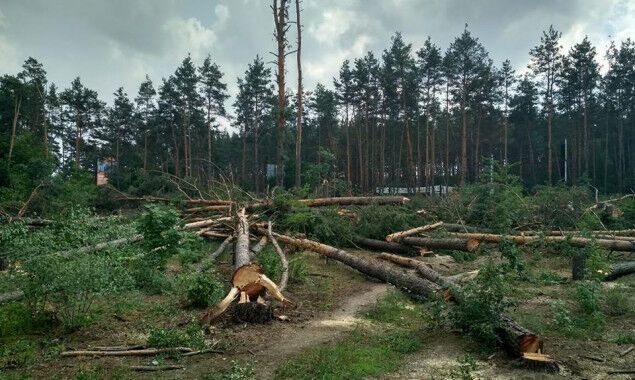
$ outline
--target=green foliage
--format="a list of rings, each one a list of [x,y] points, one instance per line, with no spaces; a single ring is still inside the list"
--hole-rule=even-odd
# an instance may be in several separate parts
[[[463,329],[472,337],[479,342],[484,343],[486,348],[493,348],[498,341],[495,332],[500,323],[500,317],[504,312],[509,304],[504,300],[505,288],[505,281],[500,268],[489,261],[479,272],[475,280],[462,287],[462,291],[459,296],[461,301],[451,312],[451,320],[455,326]]]
[[[602,290],[600,284],[594,281],[581,281],[577,283],[575,290],[576,297],[578,304],[582,310],[586,313],[590,314],[596,312],[600,311],[601,295]]]
[[[592,201],[591,194],[587,187],[577,186],[568,186],[561,185],[557,186],[538,186],[535,193],[529,200],[533,209],[534,219],[542,224],[548,229],[562,228],[564,229],[577,227],[577,224],[585,213],[585,209]]]
[[[198,307],[206,307],[218,303],[225,295],[223,283],[215,273],[197,273],[186,277],[186,299],[189,304]]]
[[[562,331],[571,331],[574,326],[573,319],[570,312],[563,301],[559,300],[555,300],[551,305],[553,316],[552,323],[555,328]]]
[[[457,365],[457,369],[452,371],[451,373],[454,378],[459,378],[462,380],[471,380],[475,379],[471,373],[477,368],[476,360],[469,354],[467,354],[461,358],[457,360],[458,364]]]
[[[305,353],[281,365],[275,372],[275,377],[281,379],[322,379],[326,380],[345,379],[355,380],[393,371],[399,367],[404,353],[410,353],[419,349],[421,343],[416,336],[400,331],[391,331],[384,334],[374,334],[356,330],[349,339],[334,343],[311,348]]]
[[[309,272],[309,267],[306,258],[302,257],[303,256],[298,256],[293,258],[289,260],[289,281],[297,284],[305,282],[308,276]]]
[[[19,339],[19,340],[0,346],[0,368],[7,367],[12,367],[23,368],[35,362],[36,358],[36,348],[33,343],[27,340]]]
[[[149,249],[154,251],[149,252],[146,258],[147,264],[157,268],[162,268],[169,257],[177,253],[178,247],[183,234],[176,229],[182,222],[177,211],[174,209],[164,205],[149,204],[145,206],[145,210],[139,219],[137,229],[139,233],[143,235],[143,244]]]
[[[523,252],[511,239],[504,238],[499,245],[499,249],[501,253],[502,257],[508,261],[507,266],[510,270],[515,270],[518,274],[522,274],[525,269],[525,264],[523,260]]]
[[[280,259],[272,246],[273,245],[268,245],[256,256],[256,260],[258,264],[262,267],[264,274],[271,279],[275,281],[279,281],[282,271],[282,265]]]
[[[195,349],[201,349],[204,345],[204,334],[198,325],[194,324],[190,324],[183,328],[152,329],[149,334],[147,341],[147,345],[151,347],[161,348],[189,347]]]
[[[395,206],[391,207],[376,205],[371,205],[358,208],[359,220],[355,227],[355,233],[365,237],[382,240],[388,235],[392,233],[405,230],[419,226],[424,224],[424,220],[408,208]]]
[[[605,249],[595,244],[593,244],[583,248],[582,254],[586,255],[585,268],[586,273],[589,278],[597,280],[601,280],[604,279],[611,269],[608,260],[608,251]]]
[[[152,267],[147,266],[143,259],[134,260],[133,262],[131,274],[134,280],[135,287],[140,290],[146,293],[146,294],[155,295],[167,294],[174,289],[174,284],[171,278],[162,271]]]
[[[42,256],[26,261],[21,271],[26,275],[21,276],[21,287],[24,292],[29,303],[36,311],[42,311],[46,303],[53,303],[56,307],[56,315],[66,330],[73,330],[88,322],[91,309],[96,299],[114,295],[130,288],[132,281],[126,269],[110,257],[104,255],[100,256],[83,255],[72,260],[66,261],[54,256]]]
[[[617,336],[611,341],[614,343],[620,345],[628,345],[635,344],[635,334],[622,334]]]
[[[465,221],[468,225],[483,226],[502,233],[507,232],[513,227],[521,224],[526,220],[528,208],[523,197],[523,190],[519,178],[511,174],[509,165],[493,163],[494,169],[483,174],[481,182],[459,188],[459,203],[463,206],[459,208],[464,211],[459,217]]]
[[[339,215],[336,208],[329,207],[312,210],[307,207],[298,207],[291,212],[283,216],[281,223],[282,227],[289,230],[306,234],[311,239],[335,246],[349,246],[352,239],[352,227],[350,221]]]

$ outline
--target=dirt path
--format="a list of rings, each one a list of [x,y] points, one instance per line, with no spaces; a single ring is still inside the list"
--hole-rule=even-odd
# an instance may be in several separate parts
[[[302,325],[290,326],[282,338],[280,344],[272,344],[267,350],[260,352],[255,352],[256,356],[265,363],[277,364],[293,354],[299,353],[308,348],[337,339],[344,333],[352,331],[357,324],[366,322],[356,316],[364,309],[374,304],[386,295],[391,288],[389,284],[367,282],[360,286],[355,297],[346,297],[344,303],[334,310]],[[276,365],[265,365],[259,373],[263,378],[271,378]]]

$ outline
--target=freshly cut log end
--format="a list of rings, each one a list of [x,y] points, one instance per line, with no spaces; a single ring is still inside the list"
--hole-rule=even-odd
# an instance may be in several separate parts
[[[559,367],[557,363],[550,355],[539,353],[534,353],[528,352],[523,354],[521,359],[523,364],[527,366],[533,370],[543,370],[547,372],[554,373],[559,373]]]
[[[265,287],[260,283],[260,279],[263,272],[261,267],[257,264],[251,262],[250,264],[244,265],[238,268],[234,273],[232,279],[232,284],[242,292],[245,292],[251,301],[255,301]]]
[[[273,310],[271,306],[260,302],[246,302],[244,303],[239,303],[235,305],[232,314],[234,321],[238,323],[256,323],[263,324],[269,322],[273,319]]]
[[[522,336],[519,340],[519,352],[523,353],[523,355],[529,353],[539,353],[542,349],[542,342],[538,336],[531,334]]]

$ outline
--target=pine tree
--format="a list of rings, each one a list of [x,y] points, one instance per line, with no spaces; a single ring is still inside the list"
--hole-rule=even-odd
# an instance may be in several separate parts
[[[137,118],[141,125],[139,129],[142,133],[142,137],[139,139],[143,141],[143,169],[145,172],[148,168],[148,152],[149,148],[148,143],[150,132],[151,117],[155,110],[154,98],[156,94],[153,84],[150,78],[146,75],[145,79],[139,87],[138,93],[135,99]]]
[[[559,44],[561,34],[551,26],[548,30],[543,32],[540,45],[539,45],[530,50],[531,61],[529,67],[533,72],[541,78],[542,93],[543,99],[543,108],[547,118],[547,173],[548,183],[551,184],[553,180],[552,129],[552,124],[554,113],[554,97],[556,89],[556,81],[560,73],[562,62],[562,58],[560,52],[561,47]]]
[[[213,179],[213,156],[212,152],[213,146],[213,139],[212,134],[215,128],[214,123],[218,116],[226,116],[226,112],[224,104],[225,100],[229,97],[226,84],[222,82],[223,75],[217,64],[211,62],[211,57],[208,55],[199,69],[199,73],[201,80],[201,87],[206,115],[207,137],[207,175],[209,180]]]

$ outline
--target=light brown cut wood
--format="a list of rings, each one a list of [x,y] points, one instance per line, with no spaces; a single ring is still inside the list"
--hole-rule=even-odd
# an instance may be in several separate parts
[[[189,208],[185,210],[185,212],[192,213],[202,212],[213,211],[228,211],[231,209],[231,205],[208,205],[210,206],[205,206]]]
[[[398,241],[405,237],[414,235],[418,234],[422,232],[434,230],[442,226],[445,223],[441,221],[436,223],[414,228],[404,231],[397,232],[386,236],[385,240],[389,242],[393,242]]]
[[[268,223],[268,237],[271,241],[281,262],[282,268],[281,278],[279,284],[279,290],[282,291],[285,289],[288,281],[288,261],[286,255],[281,248],[276,240],[272,234],[272,224],[270,220]]]

